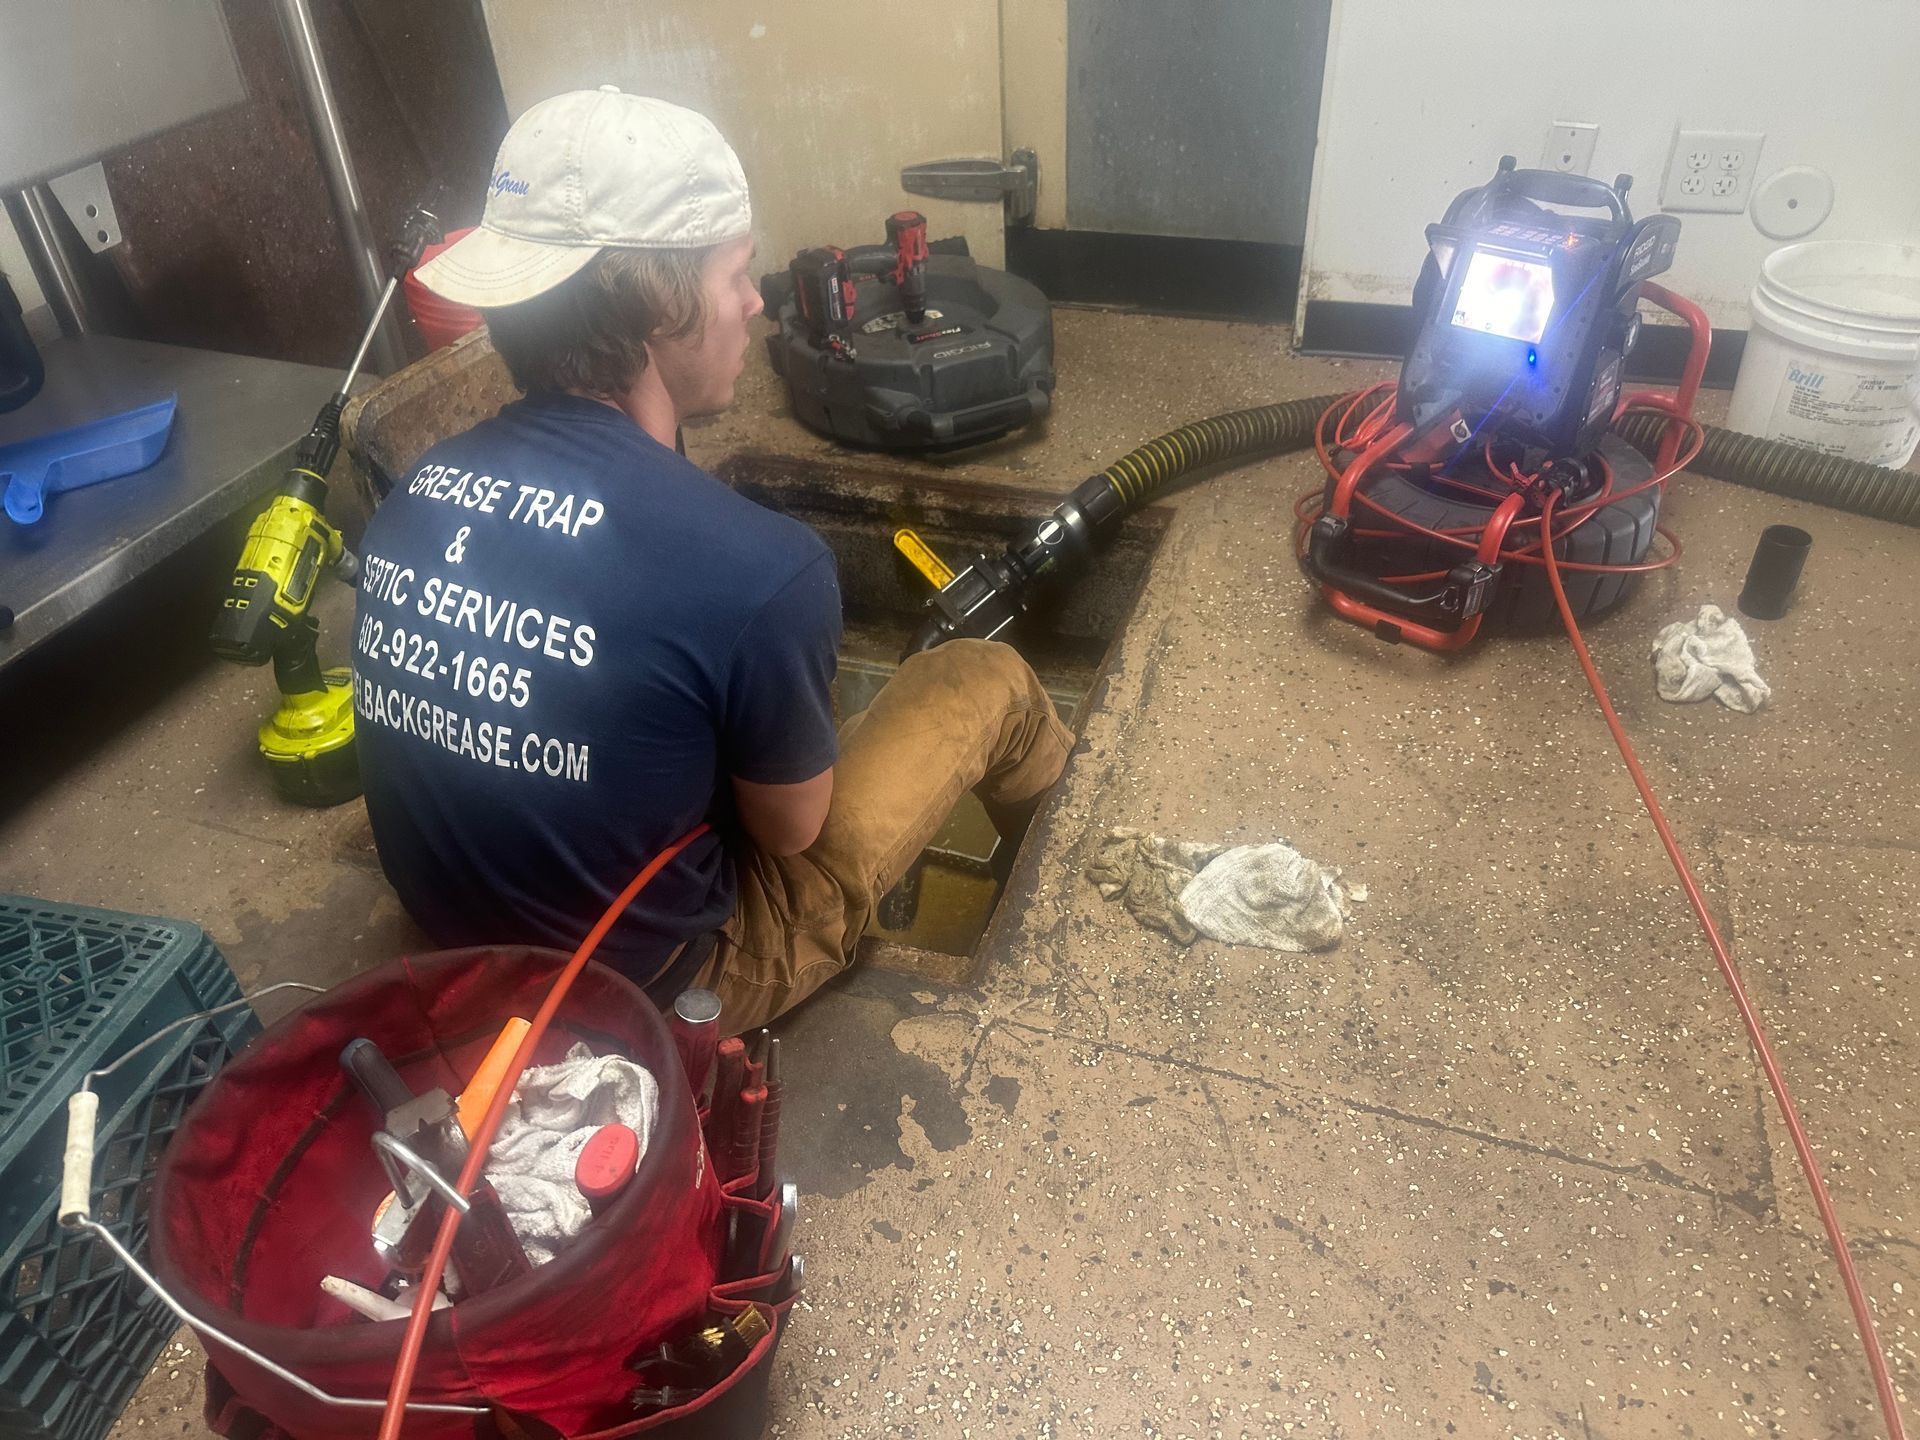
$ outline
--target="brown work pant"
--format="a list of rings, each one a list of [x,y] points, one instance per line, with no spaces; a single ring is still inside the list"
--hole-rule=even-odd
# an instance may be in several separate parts
[[[780,858],[750,847],[735,856],[739,887],[736,908],[698,982],[722,996],[724,1034],[757,1027],[794,1006],[849,965],[877,904],[931,840],[964,792],[975,789],[1002,834],[1016,837],[1064,766],[1074,741],[1030,667],[1013,649],[996,641],[958,640],[908,659],[865,711],[842,724],[830,811],[817,841],[801,854]]]

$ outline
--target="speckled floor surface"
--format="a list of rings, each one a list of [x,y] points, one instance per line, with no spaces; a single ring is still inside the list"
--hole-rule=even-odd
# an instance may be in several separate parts
[[[1058,796],[1029,839],[979,985],[956,990],[880,969],[859,970],[787,1020],[789,1159],[804,1195],[799,1240],[811,1280],[778,1363],[773,1433],[788,1436],[1832,1436],[1879,1434],[1866,1374],[1804,1184],[1733,1012],[1563,639],[1496,637],[1452,661],[1384,646],[1315,605],[1287,553],[1289,503],[1316,472],[1298,455],[1232,471],[1187,491]],[[1903,1386],[1915,1375],[1920,1248],[1915,1035],[1920,885],[1920,671],[1911,634],[1920,534],[1685,476],[1665,510],[1687,552],[1589,637],[1796,1085]],[[340,977],[417,943],[358,839],[353,813],[294,814],[273,801],[249,754],[266,680],[154,643],[136,657],[154,683],[85,690],[85,726],[32,718],[0,831],[0,884],[29,893],[193,919],[208,927],[246,979]],[[939,468],[1054,493],[1179,421],[1265,400],[1351,388],[1384,369],[1291,357],[1283,330],[1068,311],[1058,316],[1061,393],[1045,429]],[[1106,903],[1077,873],[1086,837],[1119,824],[1212,842],[1285,838],[1369,888],[1344,945],[1317,957],[1168,942]],[[1653,630],[1711,600],[1730,609],[1759,528],[1782,520],[1816,539],[1795,612],[1750,631],[1775,704],[1757,717],[1657,701],[1645,653]],[[735,413],[688,435],[696,460],[748,446],[829,456],[785,417],[757,356]],[[165,1355],[117,1434],[198,1435],[197,1359]]]

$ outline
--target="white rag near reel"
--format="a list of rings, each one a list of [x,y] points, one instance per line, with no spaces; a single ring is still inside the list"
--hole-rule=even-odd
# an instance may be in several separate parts
[[[1663,700],[1686,703],[1713,698],[1739,713],[1754,713],[1769,701],[1771,689],[1758,675],[1753,651],[1741,625],[1714,605],[1704,604],[1695,619],[1666,625],[1655,637],[1652,648],[1657,692]]]

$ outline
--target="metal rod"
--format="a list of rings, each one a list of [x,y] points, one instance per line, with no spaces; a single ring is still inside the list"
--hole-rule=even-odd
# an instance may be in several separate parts
[[[387,278],[345,139],[344,131],[307,0],[275,0],[275,9],[293,67],[363,305],[376,334],[372,351],[375,367],[389,375],[406,365],[406,353],[396,319],[376,311]]]
[[[61,241],[54,217],[60,208],[45,185],[30,185],[6,196],[5,208],[17,231],[35,277],[64,336],[74,339],[94,331],[83,281]]]
[[[371,345],[380,329],[398,282],[397,278],[389,276],[375,308],[374,316],[363,335],[359,346],[340,386],[341,393],[350,392]]]
[[[383,1155],[383,1164],[387,1164],[385,1157],[390,1156],[412,1171],[459,1213],[464,1215],[470,1212],[472,1202],[416,1151],[384,1130],[374,1132],[371,1143]],[[403,1189],[389,1164],[389,1177],[396,1180],[396,1192]],[[396,1204],[401,1199],[396,1193]]]
[[[133,1275],[159,1298],[175,1316],[202,1336],[216,1340],[232,1351],[320,1402],[336,1406],[385,1410],[386,1398],[362,1398],[334,1396],[185,1309],[127,1249],[111,1231],[98,1222],[89,1219],[74,1227],[86,1230],[101,1240]],[[416,1411],[447,1414],[488,1414],[486,1407],[409,1401],[405,1408]]]

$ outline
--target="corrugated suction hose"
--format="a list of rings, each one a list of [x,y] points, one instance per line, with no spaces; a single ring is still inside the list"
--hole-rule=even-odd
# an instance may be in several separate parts
[[[1686,469],[1766,492],[1905,525],[1920,526],[1920,475],[1832,456],[1711,426],[1703,426],[1704,444]],[[1649,456],[1655,452],[1665,421],[1654,414],[1632,414],[1616,425],[1616,432]]]
[[[1003,556],[983,556],[935,599],[932,613],[906,647],[909,655],[963,635],[996,635],[1024,604],[1023,594],[1032,582],[1081,564],[1106,531],[1162,493],[1176,479],[1217,464],[1288,452],[1312,446],[1322,417],[1362,396],[1326,395],[1254,407],[1191,422],[1146,442],[1086,479],[1029,533],[1009,544]],[[1687,469],[1772,493],[1906,525],[1920,525],[1920,476],[1829,456],[1704,425],[1704,442]],[[1652,456],[1669,419],[1656,413],[1632,413],[1614,426],[1621,437]]]
[[[1191,422],[1141,445],[1084,481],[1031,529],[1009,544],[1003,555],[983,555],[941,590],[929,604],[930,613],[905,647],[907,656],[925,651],[956,637],[992,638],[1024,607],[1028,586],[1045,575],[1056,575],[1083,563],[1102,535],[1155,497],[1174,479],[1218,463],[1295,450],[1311,445],[1321,415],[1345,397],[1330,395],[1249,408]]]
[[[1222,461],[1301,449],[1311,444],[1318,419],[1328,408],[1345,400],[1344,395],[1327,395],[1255,407],[1191,422],[1145,443],[1102,470],[1096,478],[1106,480],[1130,510],[1148,502],[1172,480],[1187,473]]]
[[[1701,450],[1686,467],[1691,471],[1763,491],[1869,517],[1920,527],[1920,475],[1832,456],[1707,425]],[[1172,481],[1193,470],[1225,461],[1304,448],[1312,443],[1315,426],[1324,411],[1349,397],[1329,395],[1256,407],[1191,422],[1143,444],[1099,472],[1129,511],[1149,502]],[[1615,427],[1617,433],[1651,457],[1656,452],[1666,421],[1653,413],[1628,414]]]

